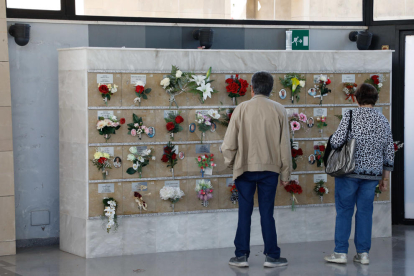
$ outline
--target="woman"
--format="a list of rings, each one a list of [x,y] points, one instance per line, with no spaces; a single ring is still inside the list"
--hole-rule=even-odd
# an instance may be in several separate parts
[[[337,148],[344,144],[346,140],[352,138],[356,140],[355,163],[355,169],[353,173],[344,177],[335,177],[335,204],[337,213],[335,231],[335,249],[332,255],[325,257],[325,261],[336,263],[347,263],[348,241],[351,231],[352,220],[355,204],[357,208],[355,219],[355,235],[354,240],[357,253],[354,258],[354,262],[369,264],[369,258],[368,254],[371,246],[372,218],[375,189],[378,184],[381,191],[385,191],[388,185],[390,173],[393,169],[394,159],[394,150],[393,139],[389,123],[382,113],[373,108],[378,99],[378,93],[374,86],[367,84],[362,84],[355,93],[359,108],[352,110],[351,132],[347,138],[347,130],[350,117],[350,109],[345,113],[337,130],[333,135],[330,141],[333,149]]]

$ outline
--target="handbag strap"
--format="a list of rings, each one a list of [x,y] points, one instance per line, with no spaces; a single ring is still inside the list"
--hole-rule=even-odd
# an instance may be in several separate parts
[[[344,144],[346,143],[349,137],[352,130],[352,120],[353,112],[354,111],[350,110],[350,117],[348,125],[347,134],[346,140],[345,140]]]

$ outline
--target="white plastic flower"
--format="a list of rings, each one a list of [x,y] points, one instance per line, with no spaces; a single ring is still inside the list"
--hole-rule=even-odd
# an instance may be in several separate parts
[[[137,154],[138,151],[136,147],[130,147],[129,151],[131,152],[129,153],[136,154]]]
[[[201,86],[196,89],[200,91],[203,93],[203,100],[206,100],[208,96],[209,97],[211,98],[211,92],[213,92],[213,88],[212,90],[211,85],[210,83],[205,84],[205,82],[203,82],[199,85]]]
[[[138,164],[133,164],[133,169],[136,170],[138,169]]]
[[[326,76],[322,75],[320,75],[319,80],[324,82],[328,81],[327,80]]]
[[[162,85],[164,89],[168,86],[170,85],[170,79],[168,78],[164,78],[160,83],[160,85]]]
[[[182,71],[178,70],[176,72],[176,78],[180,78],[182,75],[183,74]]]
[[[140,99],[141,98],[137,97],[134,99],[134,103],[136,103],[140,101]]]
[[[378,86],[380,88],[384,85],[382,83],[378,83],[377,87]]]
[[[206,76],[200,75],[193,75],[191,80],[190,81],[196,82],[196,83],[198,86],[205,82]]]
[[[139,162],[143,163],[145,161],[143,157],[139,156],[138,158]]]
[[[205,121],[205,125],[210,126],[211,124],[211,122],[209,121]]]
[[[152,160],[154,160],[155,162],[156,158],[155,156],[154,156],[152,156]]]
[[[103,157],[107,158],[108,160],[110,157],[111,156],[107,153],[103,153]]]
[[[114,115],[113,115],[109,118],[113,121],[117,121],[117,117]]]
[[[144,82],[142,81],[137,81],[135,84],[135,86],[145,86]]]
[[[302,87],[305,87],[306,82],[302,80],[301,80],[299,85]]]
[[[116,93],[117,91],[118,85],[114,84],[112,88],[111,89],[111,93]]]
[[[99,121],[98,121],[97,125],[97,129],[103,130],[102,129],[107,126],[107,123],[103,120]]]
[[[211,117],[215,119],[219,119],[220,117],[220,113],[219,115],[218,111],[211,109],[208,111],[208,115]]]
[[[135,159],[135,155],[131,154],[128,154],[127,159],[129,161],[134,161]]]
[[[149,156],[147,155],[151,154],[151,150],[150,149],[146,149],[142,151],[142,156]]]
[[[328,194],[329,192],[328,188],[327,187],[323,187],[325,188],[325,194]]]

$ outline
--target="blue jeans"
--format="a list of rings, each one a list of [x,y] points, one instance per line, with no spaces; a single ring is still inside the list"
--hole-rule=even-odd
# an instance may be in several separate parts
[[[277,245],[277,237],[274,216],[274,204],[279,175],[274,172],[265,171],[261,172],[246,172],[244,173],[236,179],[235,183],[238,190],[239,202],[238,225],[234,243],[236,248],[235,255],[238,257],[246,255],[249,258],[250,250],[251,216],[253,211],[254,201],[254,196],[256,189],[256,184],[258,189],[258,194],[259,208],[261,219],[262,234],[265,246],[264,249],[264,254],[276,259],[280,258],[280,249]]]
[[[379,182],[378,180],[370,180],[342,177],[337,177],[335,180],[335,203],[337,215],[336,217],[335,236],[335,253],[348,253],[348,249],[349,245],[348,241],[350,237],[355,204],[357,208],[355,219],[355,232],[354,241],[357,253],[369,253],[371,246],[372,223],[373,205],[375,194],[375,189]]]

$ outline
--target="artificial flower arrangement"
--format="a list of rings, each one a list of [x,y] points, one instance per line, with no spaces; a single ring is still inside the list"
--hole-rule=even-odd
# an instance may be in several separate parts
[[[133,114],[133,123],[127,124],[128,128],[128,134],[134,137],[138,137],[139,140],[143,139],[142,138],[142,133],[144,133],[148,135],[149,131],[149,128],[143,125],[143,122],[142,117],[139,117],[135,114]]]
[[[101,94],[102,97],[105,104],[106,105],[108,105],[108,100],[110,100],[112,95],[117,92],[117,90],[118,86],[115,84],[100,84],[99,82],[98,87],[98,89]]]
[[[197,196],[201,201],[201,205],[205,207],[207,207],[209,204],[208,199],[209,201],[212,197],[213,199],[213,186],[212,186],[210,181],[202,180],[198,181],[197,182],[195,190],[197,194]]]
[[[184,120],[182,116],[180,116],[180,113],[176,114],[172,112],[169,112],[167,118],[165,118],[166,124],[166,128],[170,135],[170,139],[173,140],[174,140],[174,133],[182,132],[183,128],[180,124],[185,121]]]
[[[328,93],[331,93],[331,89],[327,88],[327,84],[328,86],[331,82],[331,81],[328,76],[320,75],[318,78],[318,82],[315,86],[315,87],[318,91],[319,89],[320,95],[316,96],[314,96],[315,98],[319,97],[320,99],[320,105],[322,105],[323,97],[328,95]]]
[[[297,160],[298,158],[302,158],[303,154],[303,152],[301,148],[295,149],[293,145],[293,141],[291,138],[291,148],[292,162],[293,170],[296,170],[297,166]]]
[[[320,196],[321,203],[322,201],[323,203],[323,197],[324,195],[329,193],[329,191],[327,187],[326,186],[325,182],[322,180],[318,181],[320,182],[315,183],[314,192],[315,190],[316,194]]]
[[[171,202],[171,206],[174,212],[175,203],[176,203],[185,195],[183,191],[178,187],[168,187],[164,186],[160,191],[160,195],[161,199],[165,200],[169,200]]]
[[[95,166],[100,170],[102,171],[103,179],[105,180],[108,173],[107,169],[111,169],[112,168],[110,163],[109,161],[110,155],[107,153],[105,153],[98,151],[94,154],[94,158],[91,160],[94,166]]]
[[[234,110],[233,108],[225,109],[220,108],[218,111],[223,113],[220,113],[220,117],[223,118],[223,119],[219,121],[220,124],[226,127],[228,127],[229,124]]]
[[[191,93],[198,95],[198,98],[203,105],[205,101],[208,97],[211,98],[212,93],[216,93],[220,92],[216,90],[211,87],[211,83],[214,81],[209,79],[211,72],[212,68],[210,67],[205,76],[203,75],[196,75],[190,74],[190,77],[188,85],[188,92]]]
[[[148,206],[146,202],[143,199],[142,195],[138,192],[134,192],[134,197],[135,201],[137,204],[140,211],[141,212],[143,208],[146,212]]]
[[[170,75],[168,75],[159,83],[170,97],[169,104],[170,109],[173,103],[175,104],[177,108],[179,107],[175,99],[175,97],[182,93],[186,91],[188,87],[189,81],[191,74],[180,71],[178,67],[173,65],[172,68]]]
[[[126,119],[122,118],[118,121],[117,117],[116,116],[112,116],[109,118],[105,119],[104,117],[100,117],[98,118],[97,127],[99,134],[104,136],[106,142],[110,139],[112,134],[116,134],[116,130],[120,128],[122,124],[125,124],[125,120]]]
[[[203,143],[203,137],[205,136],[205,132],[212,129],[212,123],[219,123],[220,115],[216,110],[210,109],[206,115],[204,115],[201,113],[197,112],[196,115],[196,121],[198,129],[202,132],[201,139],[201,143]]]
[[[210,154],[210,156],[206,155],[199,156],[198,158],[195,158],[199,168],[202,175],[202,177],[204,177],[204,173],[207,168],[211,168],[212,169],[217,166],[216,165],[213,161],[214,161],[214,154]]]
[[[372,75],[370,78],[365,80],[364,83],[366,83],[370,84],[374,86],[379,93],[382,87],[383,87],[383,83],[381,82],[380,77],[379,75]]]
[[[354,102],[355,102],[355,93],[357,89],[357,84],[355,83],[344,83],[343,86],[344,86],[343,91],[344,92],[346,96],[346,100],[348,100]]]
[[[399,141],[394,141],[394,149],[395,153],[402,148],[403,148],[404,145],[405,144]]]
[[[326,122],[326,117],[324,116],[320,116],[322,117],[317,117],[316,120],[317,121],[316,124],[317,128],[322,129],[325,127],[329,126],[328,125]]]
[[[104,197],[103,201],[104,207],[104,216],[107,217],[108,221],[106,225],[107,234],[108,234],[113,227],[115,231],[118,228],[117,215],[116,216],[117,203],[115,199],[113,198]]]
[[[299,184],[299,181],[297,180],[291,180],[289,184],[284,187],[286,191],[290,193],[291,195],[292,207],[292,211],[295,211],[296,207],[295,206],[295,200],[297,204],[298,203],[297,198],[296,200],[295,194],[300,194],[303,192],[302,188]]]
[[[302,113],[298,114],[299,113],[293,113],[291,118],[289,120],[290,125],[293,138],[294,136],[295,131],[297,131],[301,129],[301,127],[302,123],[306,123],[307,121],[307,117],[306,115]]]
[[[325,145],[314,145],[314,152],[317,165],[317,167],[321,167],[323,164],[323,159],[326,147]]]
[[[237,188],[235,184],[233,184],[230,189],[231,195],[230,199],[231,201],[234,205],[238,203],[238,192]]]
[[[229,78],[224,81],[227,83],[226,90],[229,94],[227,95],[233,100],[233,104],[237,106],[237,98],[245,95],[247,91],[247,88],[249,85],[247,81],[241,78],[239,78],[239,75],[234,76],[236,77]]]
[[[139,107],[141,104],[141,98],[146,100],[149,97],[147,96],[151,91],[153,89],[149,88],[146,88],[145,90],[145,86],[144,82],[140,81],[137,81],[134,86],[135,86],[135,93],[137,97],[134,99],[134,103],[139,103]]]
[[[167,145],[164,147],[164,151],[163,155],[161,159],[162,162],[167,163],[167,168],[171,166],[171,170],[173,179],[174,179],[174,167],[177,163],[177,154],[175,148],[175,146],[169,141]]]
[[[306,86],[305,78],[298,74],[295,74],[291,73],[293,74],[288,74],[283,78],[279,78],[280,81],[284,88],[289,88],[291,91],[291,99],[292,105],[294,102],[294,97],[298,103],[300,99],[300,89]]]
[[[139,153],[136,147],[130,147],[129,152],[131,153],[127,155],[127,160],[132,162],[133,166],[129,168],[128,168],[126,172],[131,175],[132,175],[138,172],[139,174],[139,178],[143,177],[142,176],[142,168],[148,165],[150,160],[150,159],[155,160],[155,156],[151,155],[152,151],[150,149],[146,149]]]

